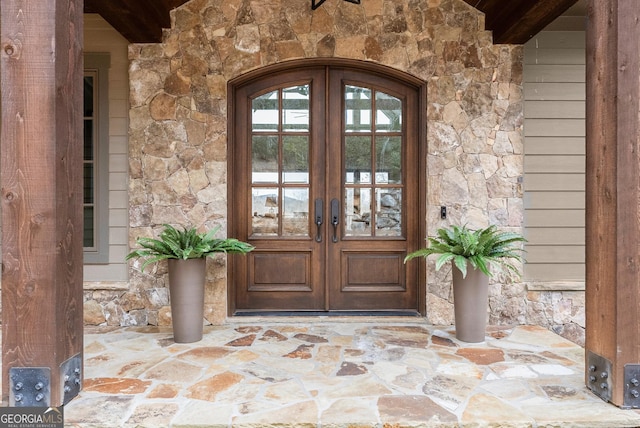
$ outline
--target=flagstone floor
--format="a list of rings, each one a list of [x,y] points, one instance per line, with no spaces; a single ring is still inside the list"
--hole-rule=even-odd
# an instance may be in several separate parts
[[[71,427],[381,427],[640,427],[640,413],[634,410],[622,410],[599,399],[584,387],[584,349],[540,327],[490,328],[485,343],[468,344],[455,340],[453,328],[435,328],[418,319],[359,318],[252,319],[233,320],[226,326],[205,327],[204,340],[191,344],[175,344],[170,330],[154,328],[87,328],[85,332],[85,359],[83,392],[65,406],[65,425]]]

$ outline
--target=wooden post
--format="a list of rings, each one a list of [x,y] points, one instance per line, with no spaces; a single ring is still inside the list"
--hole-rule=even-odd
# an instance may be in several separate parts
[[[83,319],[82,312],[83,226],[82,205],[83,175],[82,112],[83,98],[82,85],[83,65],[82,54],[83,0],[2,0],[0,12],[2,121],[0,174],[2,213],[2,402],[14,406],[59,406],[74,397],[80,390],[82,373]]]
[[[635,396],[640,390],[635,384],[640,378],[640,295],[640,139],[640,58],[638,47],[640,36],[640,11],[637,0],[589,0],[587,32],[587,75],[586,256],[586,316],[587,320],[586,343],[587,362],[586,384],[598,395],[620,407],[638,407],[639,401]]]

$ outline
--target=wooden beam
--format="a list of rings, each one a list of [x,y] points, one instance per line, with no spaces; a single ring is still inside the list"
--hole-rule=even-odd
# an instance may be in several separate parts
[[[579,0],[512,0],[508,1],[500,0],[464,0],[470,5],[485,13],[485,21],[486,29],[493,31],[494,43],[499,44],[523,44],[576,3]]]
[[[83,307],[82,272],[83,267],[82,164],[83,160],[82,125],[82,66],[83,0],[2,0],[0,25],[2,49],[0,59],[2,121],[0,135],[2,153],[0,171],[2,214],[2,402],[17,406],[26,405],[58,406],[78,392],[81,386],[71,381],[67,394],[63,393],[65,382],[61,373],[82,362],[83,330]],[[40,399],[28,385],[18,393],[11,385],[24,374],[14,377],[16,370],[41,370],[48,370],[49,384],[45,382]],[[81,376],[81,372],[73,373],[71,379]]]
[[[635,0],[588,0],[587,49],[587,183],[586,194],[586,316],[587,320],[586,341],[586,354],[600,356],[610,363],[611,402],[622,407],[631,398],[624,379],[625,364],[640,365],[640,251],[638,245],[640,241],[640,146],[640,83],[638,79],[640,60],[637,43],[640,38],[640,11]],[[586,372],[586,384],[593,388],[592,373]],[[587,360],[587,368],[593,364]]]
[[[131,43],[158,43],[162,41],[162,29],[170,27],[170,11],[186,2],[186,0],[85,0],[84,13],[98,13]]]

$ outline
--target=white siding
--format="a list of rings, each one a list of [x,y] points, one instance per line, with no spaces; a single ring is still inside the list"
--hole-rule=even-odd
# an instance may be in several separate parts
[[[128,66],[128,42],[97,14],[84,14],[84,52],[110,52],[111,66],[109,72],[109,193],[109,264],[97,265],[84,264],[84,282],[94,283],[117,282],[127,282],[128,272],[124,258],[128,251],[128,198],[127,194],[128,184],[128,101],[129,89]]]
[[[528,241],[526,258],[525,279],[535,282],[584,282],[584,265],[585,239],[584,235],[585,179],[585,31],[547,31],[542,32],[525,45],[524,87],[525,103],[525,231]]]

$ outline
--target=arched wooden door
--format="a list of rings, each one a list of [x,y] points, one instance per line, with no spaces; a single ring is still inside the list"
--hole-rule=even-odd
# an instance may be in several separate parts
[[[232,257],[230,295],[232,311],[422,311],[419,263],[403,264],[405,253],[421,246],[423,233],[420,223],[424,221],[420,159],[420,87],[376,72],[339,65],[313,65],[255,76],[233,87],[232,128],[230,159],[229,230],[233,235],[254,245],[256,249],[245,257]]]

